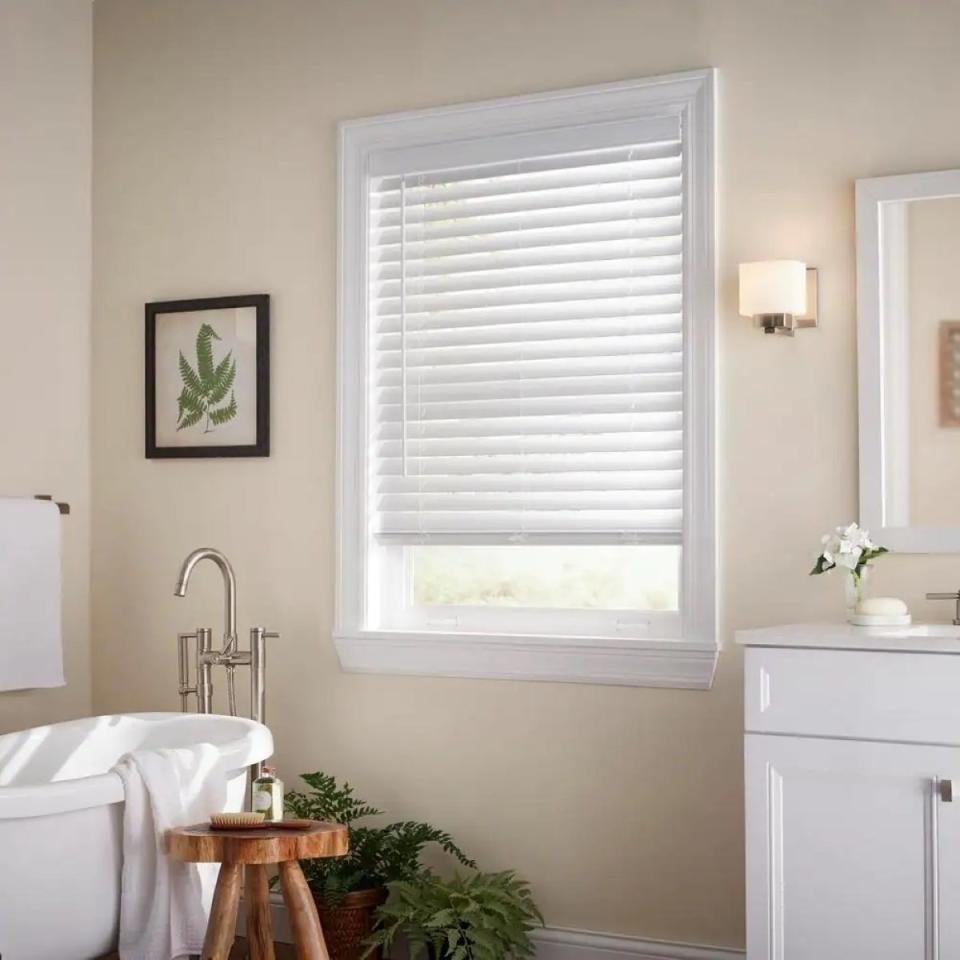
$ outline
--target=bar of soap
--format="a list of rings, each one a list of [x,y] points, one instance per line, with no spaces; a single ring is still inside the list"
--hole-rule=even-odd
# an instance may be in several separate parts
[[[872,597],[861,600],[857,605],[856,610],[858,614],[869,616],[905,616],[908,612],[908,606],[900,599],[887,597]]]

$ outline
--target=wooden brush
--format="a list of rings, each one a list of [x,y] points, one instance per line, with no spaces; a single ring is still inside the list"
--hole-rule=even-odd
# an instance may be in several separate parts
[[[241,829],[266,826],[264,812],[221,812],[210,816],[210,826],[214,829]]]

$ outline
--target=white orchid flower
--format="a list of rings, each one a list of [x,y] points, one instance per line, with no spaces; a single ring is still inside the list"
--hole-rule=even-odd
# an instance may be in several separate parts
[[[838,526],[833,533],[828,533],[821,537],[822,551],[818,562],[820,566],[813,572],[820,572],[837,566],[849,570],[855,577],[869,561],[863,558],[877,551],[885,552],[875,544],[867,531],[854,522],[844,526]]]
[[[864,546],[869,539],[869,533],[859,527],[857,523],[852,523],[845,527],[838,527],[837,531],[841,538],[855,546]]]
[[[855,570],[859,563],[863,551],[858,547],[850,547],[836,556],[836,563],[852,571]]]

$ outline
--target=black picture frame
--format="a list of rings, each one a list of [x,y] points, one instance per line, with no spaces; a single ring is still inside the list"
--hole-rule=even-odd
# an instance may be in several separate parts
[[[149,302],[145,306],[145,455],[146,459],[229,457],[268,457],[270,453],[270,373],[269,350],[270,324],[270,298],[268,294],[243,295]],[[256,438],[254,443],[238,445],[204,445],[158,446],[156,425],[157,402],[156,337],[158,322],[164,314],[238,308],[255,307],[256,341],[255,351],[256,385]]]

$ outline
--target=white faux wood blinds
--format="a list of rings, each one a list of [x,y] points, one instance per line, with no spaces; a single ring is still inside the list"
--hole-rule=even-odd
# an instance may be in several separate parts
[[[679,122],[657,119],[645,140],[631,123],[631,141],[582,150],[455,165],[425,172],[374,172],[369,178],[371,429],[369,478],[373,532],[384,541],[506,542],[568,539],[572,542],[680,542],[682,527],[683,181]]]

